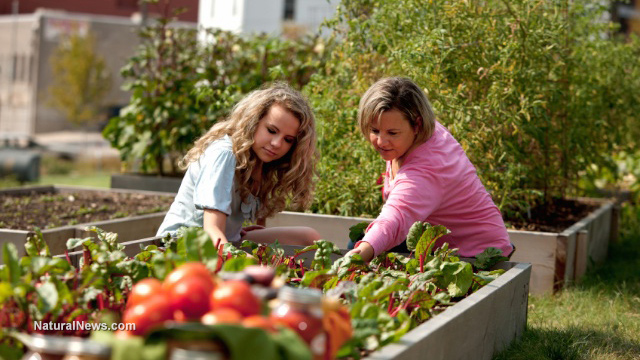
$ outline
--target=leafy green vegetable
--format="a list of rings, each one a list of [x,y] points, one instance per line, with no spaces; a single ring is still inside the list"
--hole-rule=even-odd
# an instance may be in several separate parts
[[[485,270],[489,269],[499,262],[508,260],[508,257],[502,256],[502,250],[492,247],[488,247],[481,253],[476,256],[476,259],[473,264],[475,268],[481,270]]]
[[[349,239],[354,243],[360,240],[364,237],[365,231],[369,224],[369,223],[365,222],[361,222],[357,224],[350,227],[349,228]]]

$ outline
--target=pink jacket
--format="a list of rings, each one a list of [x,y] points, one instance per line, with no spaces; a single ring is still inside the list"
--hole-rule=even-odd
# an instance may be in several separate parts
[[[430,139],[415,149],[408,155],[395,178],[391,180],[391,162],[387,162],[384,189],[386,201],[379,216],[370,224],[362,241],[368,242],[374,248],[374,257],[404,241],[412,224],[417,221],[426,221],[434,225],[440,224],[446,226],[452,233],[439,239],[435,246],[439,246],[444,242],[448,242],[451,248],[458,248],[460,257],[473,257],[488,247],[495,247],[501,249],[506,257],[512,250],[508,234],[499,210],[479,179],[475,169],[462,148],[444,126],[436,122],[435,132]]]

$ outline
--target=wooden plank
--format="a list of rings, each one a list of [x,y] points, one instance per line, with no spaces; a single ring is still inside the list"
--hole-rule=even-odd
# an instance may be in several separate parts
[[[576,240],[576,252],[575,281],[579,281],[586,272],[588,265],[588,239],[589,239],[587,230],[583,230],[578,232]]]
[[[409,332],[397,342],[386,346],[364,358],[370,360],[409,360],[428,359],[433,360],[448,359],[472,359],[487,360],[521,336],[526,326],[529,284],[531,264],[516,263],[503,275],[467,298]]]
[[[610,241],[613,212],[613,203],[609,203],[604,205],[585,219],[587,223],[586,227],[589,233],[588,250],[588,257],[596,264],[603,263],[606,259],[608,251],[608,246]]]
[[[512,261],[532,264],[531,277],[529,288],[532,295],[540,295],[552,293],[554,289],[556,261],[556,254],[558,243],[558,234],[552,233],[522,231],[508,230],[510,239],[516,247],[516,251],[511,259]]]
[[[54,185],[55,190],[61,193],[80,192],[91,192],[114,193],[130,194],[143,195],[150,195],[165,196],[174,198],[176,194],[171,192],[152,191],[144,190],[115,189],[108,188],[86,187],[88,186]]]
[[[23,195],[27,195],[33,192],[40,193],[55,193],[55,186],[25,186],[27,187],[11,188],[0,189],[0,194],[11,195],[16,196]]]
[[[0,264],[3,264],[3,247],[5,243],[11,243],[17,248],[18,252],[18,256],[21,257],[26,254],[24,246],[26,240],[30,233],[29,231],[21,230],[4,229],[0,229]]]
[[[77,233],[77,228],[74,226],[64,226],[66,227],[61,227],[42,231],[43,237],[49,248],[52,255],[65,254],[63,253],[67,250],[66,245],[68,239],[79,237]]]
[[[82,224],[82,226],[76,226],[78,229],[78,237],[95,237],[95,233],[84,229],[90,226],[94,226],[108,232],[118,233],[118,242],[124,242],[151,237],[155,235],[167,212],[162,212],[123,218]]]
[[[149,245],[153,245],[162,246],[162,237],[151,237],[149,238],[141,239],[120,243],[125,246],[123,251],[127,256],[132,257],[136,256],[140,251],[140,246],[144,247]],[[68,255],[72,265],[78,268],[79,264],[79,261],[83,254],[82,250],[70,252],[69,251]],[[55,257],[66,258],[65,254],[60,254],[53,256]]]
[[[574,279],[575,265],[575,257],[577,232],[572,232],[568,233],[563,233],[558,235],[557,239],[556,260],[556,264],[554,285],[554,289],[557,290],[572,283]]]
[[[361,222],[370,222],[374,219],[367,218],[347,217],[328,215],[288,212],[285,211],[277,214],[272,218],[266,220],[267,227],[294,226],[307,226],[312,228],[319,232],[322,238],[332,242],[340,248],[346,249],[349,239],[349,227],[357,224]]]

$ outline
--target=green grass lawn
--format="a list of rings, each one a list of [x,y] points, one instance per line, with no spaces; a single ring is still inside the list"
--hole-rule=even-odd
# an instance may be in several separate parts
[[[110,188],[110,179],[111,173],[99,172],[89,174],[80,174],[58,175],[46,175],[41,177],[40,181],[33,185],[67,185],[82,186],[106,188]]]
[[[579,284],[563,290],[554,295],[539,297],[530,297],[527,328],[521,339],[505,351],[494,358],[496,360],[544,359],[555,360],[592,359],[605,360],[640,359],[640,207],[633,208],[627,205],[623,210],[620,241],[610,245],[608,261],[588,272]]]
[[[93,173],[72,173],[64,175],[45,175],[41,176],[39,181],[35,182],[28,182],[23,184],[11,179],[4,179],[0,180],[0,188],[10,188],[24,186],[51,185],[65,185],[80,186],[104,188],[110,188],[110,179],[111,173],[103,172],[95,172]]]

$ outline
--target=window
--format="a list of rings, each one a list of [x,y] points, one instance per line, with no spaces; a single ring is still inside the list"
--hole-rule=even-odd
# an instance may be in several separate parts
[[[215,10],[215,5],[216,1],[215,0],[211,0],[211,4],[210,17],[212,19],[214,18]]]
[[[294,20],[295,12],[295,0],[285,0],[284,3],[284,10],[283,19],[286,20]]]

